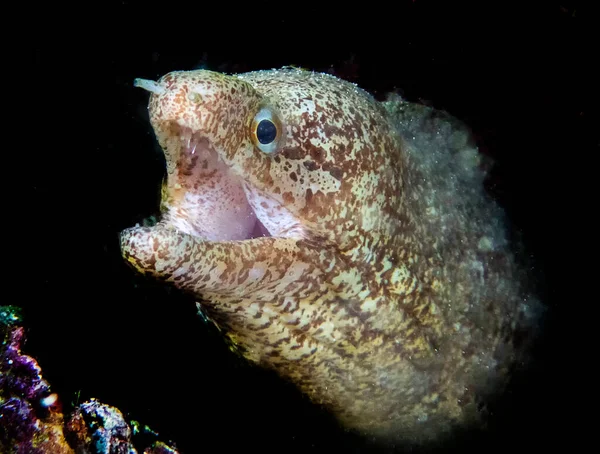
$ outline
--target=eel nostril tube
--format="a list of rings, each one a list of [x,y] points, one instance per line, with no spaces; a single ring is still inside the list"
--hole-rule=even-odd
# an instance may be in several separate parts
[[[138,87],[155,94],[163,94],[166,90],[162,85],[155,81],[139,78],[134,79],[134,87]]]

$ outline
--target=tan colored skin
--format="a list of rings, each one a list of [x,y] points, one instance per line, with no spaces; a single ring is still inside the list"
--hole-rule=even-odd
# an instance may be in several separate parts
[[[122,232],[122,254],[138,271],[152,274],[200,297],[208,314],[218,323],[249,360],[274,369],[331,412],[346,426],[371,433],[421,440],[437,437],[453,427],[477,420],[477,400],[500,383],[513,357],[511,337],[520,308],[517,286],[510,284],[514,273],[511,257],[493,236],[503,236],[500,229],[483,219],[494,210],[475,216],[453,199],[436,195],[436,177],[409,154],[411,144],[400,136],[401,102],[379,103],[362,90],[335,77],[298,70],[278,70],[229,76],[207,71],[172,72],[159,80],[149,101],[150,119],[167,159],[168,176],[163,189],[163,221],[153,227],[137,227]],[[209,226],[212,215],[229,217],[227,210],[234,206],[246,218],[249,206],[272,236],[246,239],[243,232],[232,239],[219,239],[219,226]],[[273,153],[261,151],[254,136],[254,116],[265,106],[275,115],[282,134]],[[217,194],[224,186],[228,202],[206,209],[190,195]],[[199,150],[191,158],[186,143],[192,131]]]

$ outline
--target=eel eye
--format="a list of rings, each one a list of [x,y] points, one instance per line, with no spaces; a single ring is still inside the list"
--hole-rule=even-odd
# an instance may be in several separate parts
[[[272,121],[267,119],[262,119],[258,125],[256,131],[256,135],[259,142],[264,145],[267,145],[274,142],[277,136],[277,127]]]
[[[279,147],[282,135],[282,124],[275,112],[265,106],[255,115],[251,128],[251,137],[255,146],[265,153],[274,153]]]

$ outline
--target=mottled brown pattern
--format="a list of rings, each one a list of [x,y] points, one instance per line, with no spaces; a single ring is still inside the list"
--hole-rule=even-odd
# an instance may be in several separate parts
[[[404,132],[411,128],[400,99],[381,104],[356,86],[324,74],[285,69],[229,76],[207,71],[174,72],[157,82],[166,90],[150,95],[150,119],[167,158],[168,176],[163,189],[164,220],[156,226],[132,228],[122,233],[122,254],[137,270],[160,277],[203,298],[208,311],[250,360],[274,369],[336,415],[348,427],[388,436],[425,440],[477,420],[476,401],[498,387],[514,355],[510,335],[524,310],[511,255],[505,245],[501,223],[487,219],[496,212],[478,184],[447,185],[454,176],[443,176]],[[204,209],[184,200],[199,200],[213,188],[227,187],[228,206],[249,206],[271,235],[211,241],[201,226],[223,207]],[[267,107],[282,125],[284,137],[275,153],[265,153],[258,148],[250,128],[258,110]],[[193,162],[185,142],[191,134],[203,154]],[[197,160],[218,171],[202,176]],[[464,169],[465,175],[476,174],[476,160]]]

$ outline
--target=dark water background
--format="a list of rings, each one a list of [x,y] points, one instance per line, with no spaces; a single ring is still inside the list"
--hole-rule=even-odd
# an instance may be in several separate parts
[[[598,151],[598,139],[593,134],[592,83],[597,77],[591,34],[593,18],[584,5],[576,2],[547,2],[542,6],[524,6],[519,2],[488,3],[479,7],[414,0],[385,6],[369,1],[353,7],[299,2],[246,2],[241,5],[167,2],[154,6],[140,1],[82,3],[78,6],[34,6],[21,32],[34,42],[33,54],[24,53],[27,68],[16,64],[7,68],[7,91],[28,97],[18,123],[27,129],[17,141],[26,147],[5,173],[19,178],[17,198],[9,186],[6,193],[24,214],[8,216],[11,246],[18,248],[18,259],[8,262],[7,286],[17,294],[6,301],[24,306],[29,332],[26,352],[35,356],[68,409],[73,401],[96,397],[150,426],[187,453],[257,449],[267,452],[369,452],[376,449],[366,441],[346,434],[288,385],[230,355],[217,333],[197,320],[191,299],[134,275],[120,260],[117,233],[155,211],[164,164],[146,119],[147,92],[132,87],[134,77],[155,79],[169,71],[199,68],[236,72],[293,65],[333,73],[354,82],[379,97],[397,88],[406,98],[449,111],[472,127],[481,150],[497,161],[487,186],[506,211],[515,232],[522,236],[534,284],[551,311],[532,369],[496,407],[488,432],[467,434],[443,445],[448,452],[464,446],[480,450],[545,449],[561,441],[577,445],[582,416],[574,413],[573,401],[586,401],[585,393],[573,385],[581,366],[573,352],[573,332],[585,303],[571,293],[575,263],[563,259],[574,246],[571,225],[580,218],[574,170]]]

